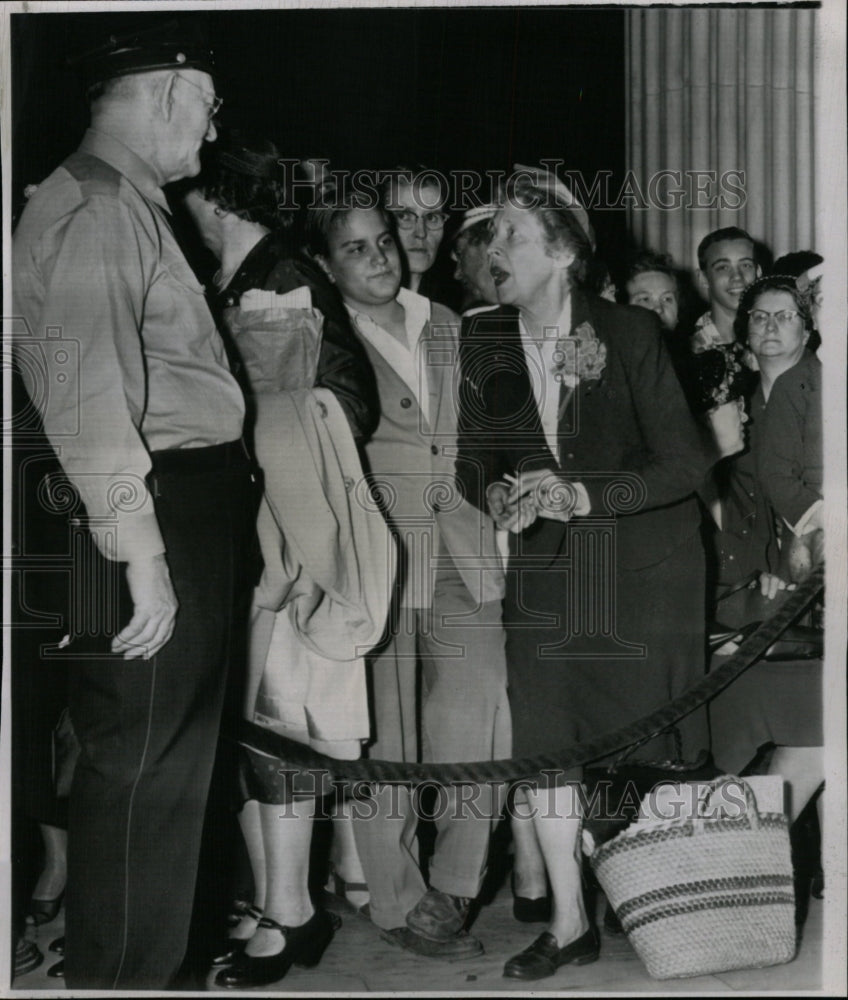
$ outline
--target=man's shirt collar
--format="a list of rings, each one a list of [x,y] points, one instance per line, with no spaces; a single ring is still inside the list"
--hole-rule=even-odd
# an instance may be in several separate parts
[[[88,154],[104,161],[125,176],[144,196],[153,201],[166,211],[171,212],[155,172],[150,165],[115,137],[90,127],[84,135],[79,151]]]

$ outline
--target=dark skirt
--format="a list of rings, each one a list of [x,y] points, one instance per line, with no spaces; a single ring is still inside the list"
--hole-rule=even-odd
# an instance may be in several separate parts
[[[702,679],[705,671],[704,640],[704,553],[696,534],[691,545],[680,548],[658,564],[637,570],[617,568],[604,572],[599,558],[592,567],[586,560],[583,570],[571,559],[558,558],[550,566],[521,565],[521,558],[510,558],[505,606],[509,692],[513,724],[513,755],[519,757],[552,752],[574,743],[589,741],[649,714]],[[705,713],[700,709],[678,724],[683,741],[683,758],[690,761],[708,744]],[[674,757],[674,742],[662,737],[639,749],[639,759]]]
[[[785,662],[761,661],[755,664],[711,701],[709,709],[713,754],[717,767],[735,775],[748,764],[763,745],[771,743],[780,746],[811,747],[823,745],[822,660],[816,659]],[[713,657],[713,667],[717,668],[727,658]]]

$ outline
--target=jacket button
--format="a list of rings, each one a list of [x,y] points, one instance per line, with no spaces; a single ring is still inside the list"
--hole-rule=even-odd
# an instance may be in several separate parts
[[[400,404],[402,408],[406,409],[410,408],[411,404],[411,399],[407,397],[403,397],[400,401]]]
[[[434,455],[438,455],[439,451],[438,447],[435,445],[431,445],[431,453]]]
[[[572,460],[573,460],[575,456],[574,453],[568,453],[566,456],[567,459]]]

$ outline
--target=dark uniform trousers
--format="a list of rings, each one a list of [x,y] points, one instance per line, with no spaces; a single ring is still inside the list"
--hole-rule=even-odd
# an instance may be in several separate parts
[[[152,660],[126,660],[108,655],[108,641],[74,663],[71,681],[71,717],[82,748],[70,796],[68,878],[66,901],[66,984],[73,989],[162,989],[172,985],[185,953],[194,896],[203,821],[231,661],[239,661],[236,638],[243,631],[234,615],[251,589],[258,485],[239,441],[228,445],[155,453],[149,480],[179,607],[173,637]],[[128,593],[122,584],[118,622],[124,625],[131,615]]]

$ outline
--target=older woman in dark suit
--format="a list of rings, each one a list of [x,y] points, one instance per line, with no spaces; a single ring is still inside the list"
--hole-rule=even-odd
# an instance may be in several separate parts
[[[695,493],[708,463],[662,339],[656,318],[643,309],[623,307],[583,294],[575,288],[592,255],[591,229],[585,212],[556,178],[526,172],[515,176],[495,221],[489,255],[501,306],[467,319],[463,339],[461,396],[463,412],[457,473],[468,497],[510,532],[505,621],[515,757],[547,753],[635,720],[685,690],[703,674],[704,566]],[[551,976],[560,965],[594,961],[600,942],[586,915],[581,893],[579,773],[572,772],[535,782],[525,790],[552,886],[553,914],[549,929],[505,966],[506,977],[529,980]],[[703,733],[690,732],[686,755],[704,746]]]

